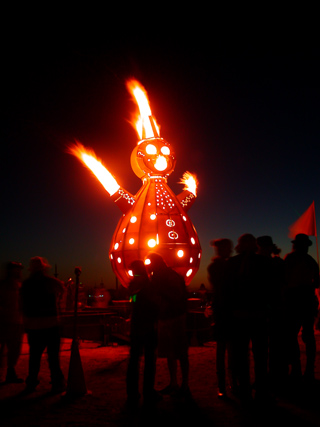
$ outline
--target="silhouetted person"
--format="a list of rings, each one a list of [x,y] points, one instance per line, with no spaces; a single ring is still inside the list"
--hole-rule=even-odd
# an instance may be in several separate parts
[[[130,407],[137,405],[140,397],[139,390],[139,374],[140,358],[144,352],[144,367],[143,390],[144,403],[155,403],[159,397],[154,388],[156,365],[157,329],[158,311],[158,307],[156,295],[154,288],[149,280],[145,265],[142,260],[136,260],[130,266],[133,276],[128,289],[132,299],[132,308],[130,338],[130,355],[126,379],[127,387],[127,401]]]
[[[239,254],[230,258],[227,262],[226,274],[228,286],[233,290],[229,293],[232,299],[234,322],[234,346],[236,366],[236,373],[238,377],[241,396],[244,400],[251,399],[251,392],[250,375],[248,355],[250,341],[251,341],[254,360],[256,399],[265,399],[267,391],[268,336],[267,333],[267,302],[265,294],[269,282],[269,264],[264,257],[256,254],[257,247],[255,237],[250,234],[243,234],[238,240],[238,244],[235,249]]]
[[[200,298],[200,302],[201,306],[205,306],[209,301],[208,296],[208,291],[204,284],[202,283],[199,288],[198,293],[198,294]]]
[[[30,392],[34,391],[39,382],[38,377],[42,354],[47,347],[48,360],[51,376],[52,392],[58,392],[63,391],[65,387],[64,377],[60,367],[59,352],[60,348],[59,311],[58,302],[64,289],[63,285],[57,278],[47,276],[50,266],[44,257],[35,257],[30,260],[29,268],[30,276],[22,283],[21,293],[22,307],[24,319],[24,325],[28,336],[29,350],[29,373],[26,382],[26,391]]]
[[[20,302],[21,273],[23,268],[22,264],[15,262],[9,262],[6,266],[5,277],[0,283],[0,364],[2,360],[5,347],[7,348],[7,370],[5,382],[8,383],[21,383],[25,380],[17,377],[15,368],[20,355],[23,332],[22,316]]]
[[[151,272],[151,281],[155,288],[160,299],[159,304],[158,338],[159,342],[159,351],[162,357],[166,357],[170,376],[170,384],[161,392],[164,394],[176,394],[182,397],[190,398],[190,392],[188,383],[189,377],[188,342],[186,328],[187,296],[184,278],[171,268],[168,267],[160,255],[153,253],[148,256],[150,263],[147,267],[149,272]],[[182,376],[182,383],[179,390],[177,378],[177,362],[179,359]]]
[[[291,374],[294,379],[301,379],[302,375],[301,369],[300,352],[298,340],[298,333],[302,327],[302,339],[306,347],[306,367],[304,375],[305,379],[313,382],[314,376],[314,367],[316,352],[316,346],[314,332],[314,322],[318,307],[318,300],[315,294],[315,289],[319,287],[319,267],[316,261],[308,254],[308,250],[312,243],[306,234],[297,234],[293,242],[292,252],[286,255],[284,259],[286,286],[285,293],[286,315],[288,322],[288,327],[287,331],[289,354],[289,362],[292,368]]]
[[[280,385],[285,380],[287,373],[285,352],[286,354],[285,335],[286,337],[285,324],[284,301],[284,286],[285,282],[284,273],[284,261],[278,256],[281,251],[274,243],[270,236],[262,236],[257,238],[258,254],[267,258],[270,264],[270,280],[264,293],[268,303],[268,324],[269,346],[269,375],[272,386]]]
[[[227,353],[228,359],[229,378],[232,390],[236,387],[236,379],[233,377],[234,371],[231,346],[232,342],[231,337],[233,325],[232,308],[230,304],[230,291],[227,287],[225,279],[227,261],[231,255],[233,250],[233,244],[231,240],[227,239],[218,239],[209,243],[215,248],[215,255],[207,269],[208,273],[208,279],[212,287],[213,292],[212,299],[212,303],[214,326],[214,337],[216,341],[216,371],[218,382],[218,397],[223,398],[226,394],[226,378],[225,359]]]

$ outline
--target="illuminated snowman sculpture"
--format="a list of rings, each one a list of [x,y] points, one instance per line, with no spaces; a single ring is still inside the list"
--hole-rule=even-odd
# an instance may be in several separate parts
[[[185,283],[189,284],[199,268],[201,253],[201,248],[196,231],[187,213],[196,198],[196,180],[191,174],[185,173],[182,181],[185,185],[183,192],[176,196],[167,184],[167,177],[173,172],[176,162],[175,154],[170,144],[160,137],[160,133],[150,109],[146,93],[141,85],[135,81],[129,81],[128,87],[138,103],[140,114],[139,123],[140,129],[139,133],[140,139],[131,156],[131,165],[134,172],[141,179],[143,184],[139,191],[134,195],[121,188],[114,178],[97,159],[92,152],[88,151],[80,143],[70,148],[71,153],[77,156],[96,176],[122,211],[123,215],[118,224],[113,236],[109,251],[109,256],[113,270],[123,286],[127,287],[131,279],[130,263],[138,259],[146,260],[150,252],[155,252],[162,256],[168,266],[173,268],[185,278]]]

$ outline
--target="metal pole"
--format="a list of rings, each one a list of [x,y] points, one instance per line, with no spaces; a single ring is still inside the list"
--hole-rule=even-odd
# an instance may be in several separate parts
[[[81,273],[81,269],[80,267],[76,267],[75,270],[76,279],[76,283],[74,303],[74,316],[73,339],[76,340],[77,340],[77,321],[78,303],[79,283],[79,278]]]

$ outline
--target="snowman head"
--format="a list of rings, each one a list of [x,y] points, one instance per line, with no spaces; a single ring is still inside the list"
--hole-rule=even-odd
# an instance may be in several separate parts
[[[160,137],[154,137],[141,140],[132,152],[131,159],[131,165],[134,172],[139,178],[146,176],[161,176],[166,177],[170,175],[173,171],[176,163],[175,154],[170,144]]]

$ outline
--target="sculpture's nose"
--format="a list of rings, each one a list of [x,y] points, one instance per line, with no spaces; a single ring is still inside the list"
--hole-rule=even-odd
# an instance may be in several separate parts
[[[157,158],[155,163],[154,166],[158,171],[164,171],[167,167],[167,161],[165,157],[161,155],[160,154]]]

